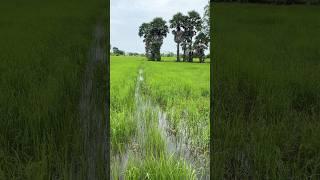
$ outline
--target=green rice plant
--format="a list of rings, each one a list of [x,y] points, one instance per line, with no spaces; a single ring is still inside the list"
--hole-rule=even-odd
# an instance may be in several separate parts
[[[89,1],[85,0],[73,1],[43,1],[37,0],[25,1],[13,0],[1,3],[0,12],[0,47],[0,115],[0,179],[67,179],[81,177],[86,173],[86,167],[87,163],[85,159],[82,127],[79,119],[79,104],[85,69],[88,62],[88,55],[92,40],[92,34],[98,17],[104,16],[104,3],[99,0]],[[104,83],[101,76],[95,83]],[[101,85],[102,91],[106,91],[105,87]]]
[[[161,62],[149,62],[143,57],[111,56],[111,111],[114,111],[115,116],[112,115],[111,120],[115,124],[120,123],[116,115],[119,114],[127,109],[131,110],[132,116],[137,126],[134,126],[127,118],[123,118],[123,125],[131,127],[123,127],[122,130],[137,127],[134,134],[131,138],[135,140],[127,147],[128,163],[122,165],[126,167],[120,170],[121,163],[113,162],[112,174],[114,179],[124,178],[127,179],[196,179],[198,173],[188,160],[169,153],[167,141],[170,141],[163,135],[168,131],[159,129],[159,114],[164,113],[168,115],[169,119],[163,120],[169,122],[169,128],[171,132],[175,132],[177,136],[184,136],[178,129],[188,129],[191,133],[189,138],[193,140],[195,146],[199,146],[204,150],[205,157],[208,161],[209,127],[209,106],[209,64],[188,63],[173,63],[174,59],[168,58]],[[115,135],[117,131],[122,131],[120,129],[113,131],[113,136],[115,144],[119,144],[121,137]],[[198,124],[202,124],[203,130],[196,130]],[[138,80],[139,74],[141,70],[142,80]],[[131,98],[136,102],[127,104]],[[183,113],[187,111],[193,116]],[[116,156],[117,152],[113,152],[112,156]],[[127,134],[126,139],[130,139],[129,134]]]
[[[148,128],[147,127],[147,131],[146,140],[143,148],[144,148],[147,157],[151,157],[149,156],[156,157],[161,157],[162,154],[166,152],[166,145],[158,129],[157,130],[157,126],[152,126]]]
[[[190,166],[186,164],[182,161],[178,161],[173,158],[173,156],[167,157],[164,155],[159,156],[161,157],[156,158],[152,156],[149,156],[145,159],[141,161],[142,160],[130,160],[128,166],[125,176],[126,179],[164,179],[196,179],[196,175],[194,171]]]
[[[124,61],[119,57],[112,57],[110,71],[111,69],[110,76],[110,114],[111,114],[110,118],[111,130],[112,128],[111,135],[112,149],[115,153],[120,150],[124,148],[124,145],[128,143],[133,135],[134,135],[137,124],[134,118],[135,104],[135,100],[134,95],[136,78],[137,70],[139,64],[135,60],[129,61]]]
[[[110,117],[113,121],[111,121],[111,132],[112,136],[111,140],[111,144],[113,148],[114,152],[120,152],[124,151],[125,145],[129,143],[130,142],[130,138],[134,135],[136,128],[137,125],[134,119],[131,114],[125,111],[119,113],[112,111]]]
[[[200,146],[208,151],[209,145],[209,136],[210,132],[209,121],[209,78],[209,64],[183,63],[161,63],[145,62],[145,73],[148,78],[146,78],[146,84],[149,88],[150,95],[154,102],[157,102],[164,111],[168,112],[170,125],[173,131],[177,131],[182,128],[187,128],[190,133],[190,137],[196,146]],[[201,131],[197,128],[203,123]],[[206,131],[206,134],[201,133]]]
[[[302,5],[284,6],[249,4],[232,4],[216,3],[213,8],[214,15],[213,26],[213,35],[215,39],[213,45],[214,52],[213,56],[215,60],[213,65],[214,115],[213,133],[211,157],[212,167],[212,178],[217,179],[225,178],[230,179],[318,179],[320,172],[319,164],[320,152],[315,150],[319,148],[319,134],[317,130],[319,127],[320,83],[316,80],[320,79],[319,63],[318,59],[320,50],[318,46],[320,38],[316,35],[319,29],[320,21],[316,18],[319,14],[319,7]]]

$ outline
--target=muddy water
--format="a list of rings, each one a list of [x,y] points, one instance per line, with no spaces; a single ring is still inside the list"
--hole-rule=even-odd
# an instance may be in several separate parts
[[[188,164],[192,166],[196,172],[198,179],[209,179],[209,158],[201,154],[194,151],[190,144],[188,137],[188,132],[184,123],[184,121],[181,121],[178,132],[174,132],[170,127],[166,112],[162,111],[160,107],[156,104],[152,103],[150,99],[142,95],[141,89],[143,85],[144,81],[143,70],[139,68],[137,79],[135,91],[135,99],[136,107],[135,118],[137,121],[137,131],[135,137],[133,137],[131,145],[130,143],[124,152],[113,157],[115,161],[119,162],[119,170],[121,175],[120,179],[123,179],[123,174],[126,170],[129,158],[131,156],[143,158],[145,153],[143,148],[142,148],[145,142],[146,135],[147,121],[150,121],[147,116],[148,112],[152,114],[152,117],[157,117],[157,120],[155,122],[158,129],[162,137],[166,144],[168,154],[172,154],[178,159],[184,160]]]

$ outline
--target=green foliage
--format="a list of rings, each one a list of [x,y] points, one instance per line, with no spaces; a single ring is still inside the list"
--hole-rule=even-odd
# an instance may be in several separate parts
[[[202,20],[199,14],[195,11],[189,11],[187,16],[185,17],[183,22],[184,36],[183,48],[184,50],[184,61],[187,61],[191,62],[193,61],[192,52],[193,51],[192,46],[193,38],[197,33],[197,31],[201,31],[202,27]],[[188,50],[188,54],[186,54],[186,50]],[[188,55],[188,60],[186,58]]]
[[[150,34],[153,36],[161,36],[166,37],[168,32],[168,26],[166,25],[166,21],[161,18],[162,17],[156,17],[158,18],[154,18],[153,21],[150,22]]]
[[[207,46],[208,46],[209,42],[210,44],[210,39],[202,32],[201,32],[195,37],[195,41],[194,44],[197,44],[202,43]]]
[[[125,52],[121,50],[118,49],[120,48],[114,47],[113,48],[113,55],[119,56],[120,55],[125,55]]]
[[[195,38],[195,43],[194,41],[193,47],[196,51],[197,55],[199,56],[200,62],[204,62],[205,57],[204,50],[207,49],[208,49],[208,45],[210,41],[210,39],[204,34],[206,33],[200,32]]]
[[[169,33],[168,27],[163,19],[159,17],[152,19],[154,20],[149,23],[143,23],[139,28],[139,36],[142,37],[143,35],[144,39],[146,52],[146,56],[151,60],[155,60],[159,61],[161,60],[160,49],[163,43],[163,40],[165,36],[166,38],[168,31]]]
[[[176,29],[171,32],[174,34],[174,40],[177,44],[177,62],[181,61],[180,60],[180,51],[179,53],[180,44],[183,40],[184,42],[184,31],[182,30],[182,26],[186,17],[181,13],[179,11],[178,13],[174,15],[172,19],[168,22],[170,22],[170,28],[172,28]]]
[[[139,53],[129,52],[128,55],[131,56],[140,56],[140,54]]]
[[[201,60],[204,55],[203,51],[206,48],[198,43],[202,41],[205,42],[206,47],[210,40],[209,33],[209,9],[206,5],[205,10],[204,18],[202,19],[199,13],[195,11],[189,11],[187,15],[184,15],[180,12],[174,14],[171,20],[169,20],[170,25],[169,28],[174,29],[172,32],[174,35],[174,40],[177,44],[177,62],[181,61],[180,60],[180,42],[183,50],[183,61],[193,62],[193,50],[197,50]],[[145,42],[146,56],[151,60],[161,60],[160,52],[160,48],[163,42],[163,38],[167,35],[168,31],[168,27],[165,21],[161,18],[155,18],[152,22],[148,23],[144,23],[139,27],[139,31],[138,35],[144,38],[143,42]],[[202,32],[200,33],[195,44],[196,48],[192,48],[193,38],[198,32]],[[188,55],[188,60],[186,59]],[[205,35],[205,37],[202,36]]]
[[[185,16],[180,12],[176,13],[178,14],[173,15],[173,18],[169,21],[170,25],[170,28],[175,28],[177,29],[181,27],[184,19],[185,19]]]
[[[192,31],[196,30],[197,31],[201,31],[202,27],[202,20],[199,13],[195,11],[189,11],[188,14],[188,18],[185,19],[186,23],[185,21],[185,27],[188,31]]]
[[[150,25],[150,23],[143,23],[139,28],[139,33],[138,34],[141,38],[142,36],[146,39],[147,38],[150,30],[149,31]]]
[[[203,16],[202,19],[203,24],[202,25],[203,28],[202,31],[207,37],[208,38],[210,39],[210,5],[209,7],[210,2],[207,3],[209,4],[205,6],[204,11],[205,11]]]

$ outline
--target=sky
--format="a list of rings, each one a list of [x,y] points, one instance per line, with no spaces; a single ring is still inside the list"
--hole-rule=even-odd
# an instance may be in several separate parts
[[[110,0],[110,39],[112,47],[117,47],[121,50],[123,50],[126,52],[133,52],[144,53],[145,49],[144,48],[143,38],[138,37],[138,30],[140,25],[145,22],[150,22],[153,18],[157,17],[161,17],[168,22],[176,12],[181,12],[186,15],[188,11],[195,10],[203,17],[204,11],[204,7],[208,4],[208,0]],[[162,53],[167,52],[176,52],[176,44],[174,41],[174,37],[171,33],[172,29],[170,29],[170,32],[164,40],[161,50]]]

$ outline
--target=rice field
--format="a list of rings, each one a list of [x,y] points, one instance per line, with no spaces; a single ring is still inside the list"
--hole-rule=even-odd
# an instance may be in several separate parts
[[[128,179],[209,179],[209,137],[210,133],[209,116],[209,108],[210,92],[209,76],[210,70],[209,63],[180,63],[174,62],[174,58],[166,58],[161,62],[147,61],[145,57],[111,56],[110,77],[110,83],[111,145],[111,179],[117,179],[121,178]]]
[[[90,47],[92,43],[94,30],[99,16],[104,20],[108,17],[104,14],[106,5],[100,0],[89,1],[87,0],[67,1],[61,0],[51,1],[32,0],[28,1],[13,0],[1,2],[0,11],[0,115],[0,179],[85,179],[91,176],[89,172],[90,160],[86,156],[86,146],[84,140],[85,135],[80,119],[79,103],[81,98],[83,82],[86,67],[88,63]],[[104,73],[96,77],[95,83],[106,84],[105,68],[101,67],[95,74]],[[94,174],[104,176],[105,174],[97,163],[100,168],[95,170]],[[102,92],[106,92],[106,86],[96,85]]]
[[[216,3],[213,8],[213,59],[214,116],[213,133],[211,159],[211,176],[215,179],[320,179],[320,174],[320,113],[320,58],[320,38],[318,34],[320,30],[320,7],[299,5],[282,6],[251,4],[238,4]]]

